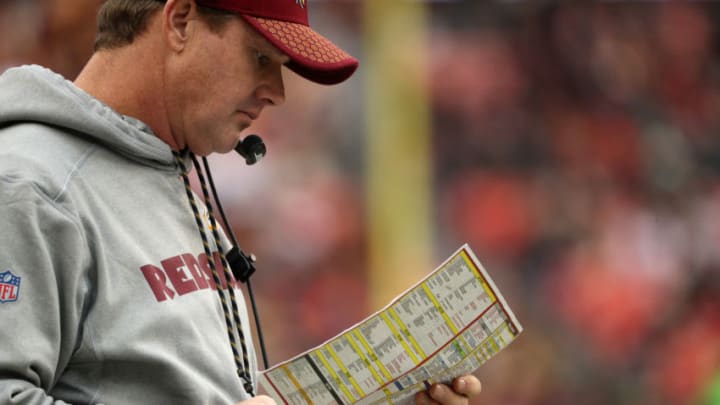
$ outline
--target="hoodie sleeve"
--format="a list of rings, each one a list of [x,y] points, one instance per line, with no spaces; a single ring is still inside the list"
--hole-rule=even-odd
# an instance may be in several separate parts
[[[0,404],[63,404],[48,395],[62,374],[82,336],[82,320],[88,294],[88,246],[78,219],[62,205],[42,191],[36,184],[21,181],[11,175],[0,176],[0,293]]]

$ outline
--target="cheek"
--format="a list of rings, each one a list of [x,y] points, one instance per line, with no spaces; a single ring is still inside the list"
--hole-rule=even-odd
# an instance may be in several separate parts
[[[235,110],[254,106],[252,85],[256,80],[246,61],[237,54],[229,54],[225,47],[223,52],[216,52],[210,44],[208,49],[193,49],[192,54],[187,53],[175,61],[168,73],[169,112],[173,131],[181,136],[192,149],[198,152],[209,147],[216,149],[227,149],[226,145],[231,145],[238,132],[245,123]]]

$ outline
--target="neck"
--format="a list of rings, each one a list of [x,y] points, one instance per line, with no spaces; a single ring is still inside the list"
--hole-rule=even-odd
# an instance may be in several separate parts
[[[148,46],[129,46],[95,52],[74,82],[77,86],[112,108],[117,112],[140,120],[150,127],[156,135],[174,150],[180,149],[171,131],[165,103],[162,97],[164,84],[162,50],[147,43]],[[136,38],[136,41],[143,41],[143,38]]]

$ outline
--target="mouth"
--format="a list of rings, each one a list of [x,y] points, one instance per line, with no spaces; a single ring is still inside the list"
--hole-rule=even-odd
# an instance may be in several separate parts
[[[249,117],[251,121],[252,121],[256,120],[259,116],[259,112],[250,111],[246,110],[240,110],[239,112],[244,114]]]

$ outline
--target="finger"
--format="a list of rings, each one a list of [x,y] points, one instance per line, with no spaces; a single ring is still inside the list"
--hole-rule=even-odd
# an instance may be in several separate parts
[[[425,390],[418,392],[415,396],[415,404],[420,405],[439,405],[439,403],[433,400],[429,395],[427,390]]]
[[[251,400],[241,402],[235,405],[245,404],[250,405],[250,404],[257,405],[277,405],[275,401],[270,397],[265,395],[259,395],[249,399]]]
[[[457,393],[465,396],[469,398],[476,396],[480,394],[482,389],[482,385],[478,378],[472,375],[467,375],[456,378],[453,382],[453,390]]]
[[[440,404],[447,405],[468,405],[468,397],[455,392],[452,388],[447,385],[441,384],[434,384],[428,391],[430,398],[436,402]]]

